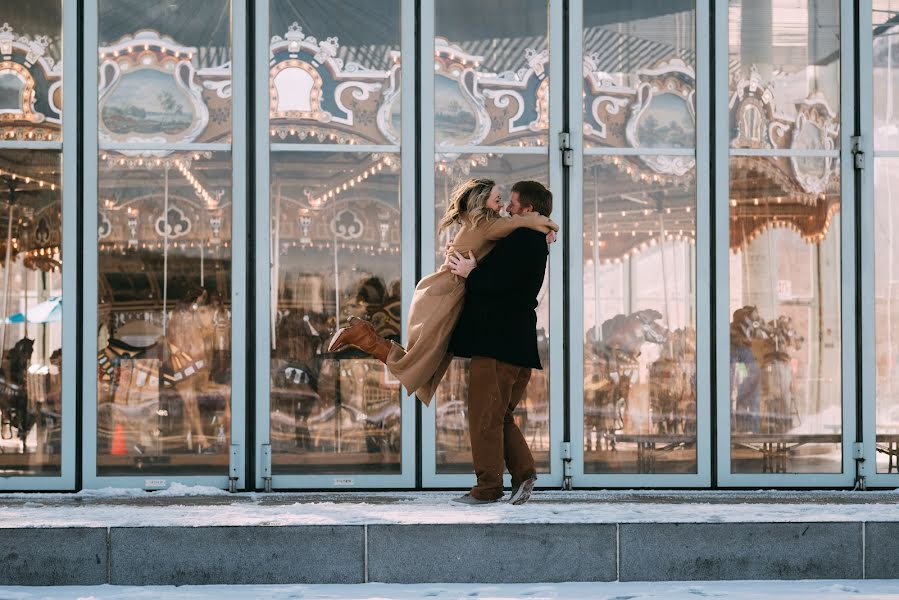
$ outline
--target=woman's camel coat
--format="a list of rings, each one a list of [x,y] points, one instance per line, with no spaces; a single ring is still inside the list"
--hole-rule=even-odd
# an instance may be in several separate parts
[[[416,287],[410,307],[406,349],[393,342],[387,360],[387,367],[409,392],[413,392],[425,405],[429,404],[453,357],[448,351],[449,342],[463,306],[465,290],[465,280],[451,273],[450,269],[445,263],[434,273],[421,280]],[[479,262],[493,249],[495,243],[519,227],[525,227],[545,233],[558,230],[558,226],[547,217],[532,212],[508,218],[495,218],[474,228],[463,214],[463,224],[451,245],[450,252],[456,251],[466,256],[471,251]]]

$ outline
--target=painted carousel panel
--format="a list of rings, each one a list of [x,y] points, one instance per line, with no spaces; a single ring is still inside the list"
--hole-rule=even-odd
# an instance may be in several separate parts
[[[878,472],[899,473],[899,207],[896,202],[899,197],[899,158],[876,158],[874,166],[875,179],[874,254],[874,295],[876,400],[877,462]]]
[[[168,153],[164,156],[131,156],[105,151],[100,156],[98,223],[98,340],[97,421],[98,475],[172,474],[224,474],[227,470],[231,399],[231,155],[225,152]]]
[[[696,363],[696,198],[695,165],[691,156],[596,156],[587,158],[584,173],[583,207],[584,439],[585,472],[594,473],[695,473],[697,468],[696,447],[697,424]]]
[[[840,127],[840,2],[836,0],[811,0],[801,3],[772,0],[763,2],[731,0],[729,4],[729,72],[731,147],[765,149],[832,149]],[[800,136],[807,140],[815,138],[812,146],[795,143]]]
[[[732,445],[731,468],[734,473],[838,473],[842,471],[842,376],[840,234],[840,182],[838,170],[830,172],[820,194],[808,194],[790,173],[790,164],[776,157],[735,157],[731,160],[730,215],[730,397],[726,400],[731,416]]]
[[[130,0],[100,0],[99,4],[98,93],[99,143],[155,144],[203,142],[231,142],[231,4],[229,0],[212,0],[200,3],[178,0],[159,3]]]
[[[62,138],[62,70],[61,54],[62,38],[62,9],[60,0],[41,0],[31,3],[19,3],[6,7],[0,19],[0,129],[0,141],[23,141],[60,142]]]
[[[508,206],[512,186],[516,181],[531,180],[548,185],[548,161],[545,155],[498,154],[494,153],[474,154],[436,153],[435,202],[435,222],[438,223],[449,205],[452,187],[470,178],[479,177],[493,179],[499,187],[503,204]],[[436,411],[436,464],[438,474],[472,473],[470,442],[467,420],[469,369],[468,359],[456,358],[451,363],[435,395]],[[524,398],[514,412],[514,418],[530,446],[538,472],[548,472],[550,457],[550,418],[549,385],[551,373],[549,338],[551,332],[549,316],[550,299],[549,288],[549,266],[538,296],[537,316],[538,352],[544,370],[533,370]],[[454,226],[435,234],[434,265],[443,265],[447,245],[459,230]]]
[[[351,316],[369,320],[379,335],[400,343],[403,324],[402,285],[400,166],[399,155],[342,152],[275,152],[271,162],[271,195],[273,275],[270,324],[273,337],[270,367],[272,460],[273,471],[280,474],[351,473],[400,473],[401,463],[401,385],[380,362],[351,347],[330,353],[327,344],[338,327],[346,326]]]
[[[272,143],[336,144],[398,144],[401,138],[401,113],[402,55],[400,45],[400,0],[354,0],[330,4],[312,0],[273,0],[270,9],[270,134]]]
[[[0,471],[4,476],[15,475],[55,476],[60,474],[62,407],[61,363],[62,325],[60,312],[37,314],[53,299],[61,306],[62,284],[61,229],[62,219],[61,154],[55,151],[19,150],[0,150],[0,229],[3,233],[0,249],[0,347],[3,356],[0,365]]]
[[[598,148],[691,148],[695,147],[696,107],[696,12],[692,3],[679,3],[679,8],[663,2],[644,2],[614,7],[599,0],[587,0],[583,6],[584,146]]]
[[[438,0],[435,7],[434,74],[434,113],[435,143],[438,150],[470,145],[546,147],[549,127],[549,101],[548,4],[547,0],[516,0],[486,4],[477,0],[452,1]]]

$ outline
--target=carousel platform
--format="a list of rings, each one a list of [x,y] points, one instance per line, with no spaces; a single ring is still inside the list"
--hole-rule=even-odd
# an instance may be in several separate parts
[[[537,491],[529,504],[468,507],[449,502],[457,492],[228,494],[217,489],[181,487],[154,493],[137,490],[105,490],[67,494],[9,494],[0,497],[0,585],[139,585],[390,582],[398,583],[455,582],[497,583],[762,579],[890,579],[899,577],[899,494],[892,492],[607,492]]]

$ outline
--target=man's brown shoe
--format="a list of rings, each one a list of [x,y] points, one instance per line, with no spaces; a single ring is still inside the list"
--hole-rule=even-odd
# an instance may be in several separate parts
[[[350,317],[349,326],[339,329],[334,335],[328,348],[328,352],[337,352],[348,346],[353,346],[369,354],[380,361],[386,364],[388,354],[391,348],[390,342],[379,335],[368,321],[354,317]]]

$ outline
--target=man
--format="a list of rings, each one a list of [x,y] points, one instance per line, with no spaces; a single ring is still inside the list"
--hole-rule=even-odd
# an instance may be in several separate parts
[[[536,318],[537,295],[543,283],[548,252],[546,235],[521,227],[497,244],[477,266],[472,256],[465,258],[457,253],[448,259],[454,273],[467,278],[465,304],[449,346],[455,356],[471,357],[468,412],[472,452],[477,483],[469,493],[455,501],[467,504],[485,504],[498,501],[504,496],[502,479],[504,462],[512,477],[513,490],[509,502],[520,505],[528,500],[537,479],[534,460],[524,437],[514,421],[512,413],[523,397],[533,368],[542,369],[537,349]],[[522,180],[512,187],[508,212],[514,215],[535,211],[548,217],[552,209],[552,194],[539,182]]]

